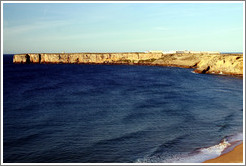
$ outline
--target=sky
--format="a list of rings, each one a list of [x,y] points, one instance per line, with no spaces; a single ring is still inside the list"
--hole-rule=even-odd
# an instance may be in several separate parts
[[[165,51],[178,50],[210,51],[233,52],[243,52],[243,3],[3,3],[3,54],[21,53],[86,52],[129,52],[153,50],[161,50]]]

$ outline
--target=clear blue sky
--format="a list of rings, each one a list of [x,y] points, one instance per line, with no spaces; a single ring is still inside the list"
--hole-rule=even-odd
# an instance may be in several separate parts
[[[191,50],[202,51],[243,52],[243,3],[93,3],[95,4],[76,3],[8,3],[3,4],[3,48],[4,53],[57,52],[114,52],[160,50],[166,51],[171,50]]]

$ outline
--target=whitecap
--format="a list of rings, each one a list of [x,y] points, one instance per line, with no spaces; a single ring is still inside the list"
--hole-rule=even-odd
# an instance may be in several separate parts
[[[200,163],[205,161],[211,159],[218,157],[224,153],[226,149],[233,148],[236,146],[235,142],[240,143],[243,139],[243,133],[239,133],[234,135],[233,135],[226,138],[222,140],[219,144],[208,147],[197,149],[194,153],[190,153],[185,155],[184,154],[180,155],[174,155],[171,157],[164,159],[161,158],[161,156],[151,157],[144,157],[143,159],[139,159],[135,162],[142,163],[167,163]]]

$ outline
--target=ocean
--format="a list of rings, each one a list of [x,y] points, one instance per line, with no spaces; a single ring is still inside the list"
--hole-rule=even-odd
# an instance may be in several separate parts
[[[12,64],[13,55],[3,55],[3,163],[146,163],[176,163],[180,162],[189,163],[198,163],[211,158],[219,156],[229,144],[237,144],[241,142],[243,137],[243,78],[234,76],[199,74],[192,73],[193,69],[188,69],[173,67],[149,66],[115,65],[42,64]]]

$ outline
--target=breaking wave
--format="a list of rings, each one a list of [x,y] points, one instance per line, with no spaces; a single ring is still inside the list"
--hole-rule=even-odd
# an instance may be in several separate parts
[[[232,150],[233,148],[241,143],[243,139],[243,133],[238,133],[238,134],[226,137],[218,144],[213,146],[201,148],[194,151],[188,154],[172,155],[168,156],[170,157],[165,158],[159,155],[148,157],[146,157],[142,159],[139,159],[135,162],[140,163],[187,163],[200,163],[205,161],[211,159],[218,157],[223,154],[228,152]]]

